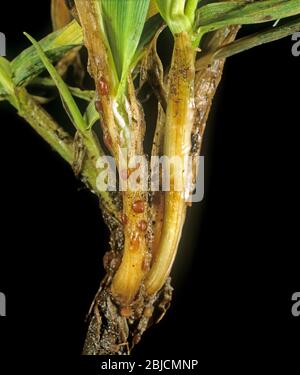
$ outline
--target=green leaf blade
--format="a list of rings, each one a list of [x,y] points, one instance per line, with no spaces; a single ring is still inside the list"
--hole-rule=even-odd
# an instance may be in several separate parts
[[[61,96],[65,109],[74,125],[79,131],[84,132],[86,129],[86,124],[80,111],[68,87],[65,83],[52,64],[36,40],[28,34],[24,32],[24,34],[31,42],[36,49],[38,55],[57,87]]]
[[[101,5],[103,19],[106,30],[107,36],[114,59],[118,75],[121,81],[127,78],[127,74],[139,44],[139,43],[144,27],[149,7],[150,0],[121,0],[123,1],[108,0],[98,1]]]
[[[87,129],[90,130],[94,126],[96,122],[100,120],[100,117],[98,112],[95,107],[95,102],[96,101],[92,100],[87,107],[87,108],[84,114],[84,118],[87,125]]]
[[[191,12],[195,4],[194,0],[176,0],[178,1],[170,0],[156,0],[157,6],[160,13],[166,22],[172,33],[175,34],[183,32],[190,32],[192,29],[192,16]],[[188,14],[185,13],[186,7],[187,5],[187,10]]]
[[[202,7],[197,11],[196,28],[200,35],[231,25],[261,23],[284,18],[296,15],[300,13],[300,0],[265,0],[252,3],[247,3],[244,1],[216,2],[208,4]]]
[[[300,17],[298,17],[291,21],[286,22],[276,27],[272,27],[236,40],[233,42],[220,47],[216,50],[214,50],[202,55],[200,59],[197,61],[196,68],[198,70],[205,68],[215,60],[220,59],[224,59],[230,57],[258,46],[278,40],[288,36],[300,30]]]
[[[39,45],[46,54],[49,60],[53,63],[57,62],[60,58],[75,47],[79,47],[83,45],[83,35],[81,27],[76,21],[73,21],[62,29],[54,32],[39,41]],[[20,86],[24,84],[29,80],[34,78],[44,71],[45,67],[40,58],[35,47],[31,46],[22,52],[11,62],[11,66],[13,75],[13,80],[16,86]]]
[[[11,77],[12,73],[11,74],[11,69],[9,61],[4,58],[5,57],[0,56],[0,96],[8,94],[11,95],[14,93],[14,89]]]

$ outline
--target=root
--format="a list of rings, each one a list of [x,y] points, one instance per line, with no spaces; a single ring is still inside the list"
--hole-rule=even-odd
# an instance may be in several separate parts
[[[88,329],[82,355],[129,355],[136,344],[139,343],[145,331],[152,325],[160,321],[169,307],[171,302],[173,289],[170,284],[169,278],[162,290],[154,297],[149,298],[145,297],[145,293],[141,292],[130,308],[122,309],[113,298],[110,291],[111,281],[111,277],[106,277],[99,289],[92,304],[88,319]]]

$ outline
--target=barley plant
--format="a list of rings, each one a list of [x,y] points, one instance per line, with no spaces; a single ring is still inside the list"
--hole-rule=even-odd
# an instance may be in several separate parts
[[[0,57],[0,101],[7,100],[18,114],[64,159],[92,193],[97,195],[102,214],[111,232],[110,249],[104,256],[105,277],[102,281],[88,314],[88,328],[83,353],[91,355],[112,354],[128,354],[151,325],[160,321],[171,303],[172,293],[170,274],[179,243],[186,215],[198,174],[198,158],[205,128],[214,96],[221,78],[226,58],[258,45],[282,38],[300,30],[300,0],[223,1],[173,0],[51,0],[53,32],[39,41],[24,32],[31,45],[11,61]],[[141,164],[130,165],[130,161],[135,155],[149,161],[154,156],[174,157],[183,162],[169,168],[169,189],[153,189],[149,182],[137,189],[127,182],[141,168]],[[50,98],[31,94],[33,86],[56,91],[74,129],[72,133],[64,123],[57,123],[43,107]],[[170,33],[172,56],[163,63],[157,51],[157,43],[161,33]],[[157,105],[153,110],[157,115],[156,124],[146,123],[143,108],[149,95],[155,96]],[[267,23],[258,32],[239,39],[236,35],[243,24]],[[101,175],[103,184],[109,180],[118,180],[118,189],[101,189]],[[152,150],[145,152],[144,139],[152,144]],[[192,161],[190,168],[185,168],[184,159],[189,156]],[[112,156],[118,168],[114,169],[108,158],[103,156]],[[175,179],[183,182],[181,190],[175,188]],[[78,97],[86,103],[84,111],[79,105]],[[128,167],[123,166],[125,149]],[[108,247],[104,244],[99,244],[99,252]],[[84,85],[89,78],[93,86]],[[71,70],[73,76],[71,85],[69,77]]]

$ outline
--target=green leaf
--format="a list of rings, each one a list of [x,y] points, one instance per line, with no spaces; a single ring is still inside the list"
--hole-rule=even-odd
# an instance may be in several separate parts
[[[197,12],[195,26],[200,37],[204,34],[230,25],[247,24],[252,24],[266,22],[300,14],[300,0],[265,0],[263,1],[257,1],[253,3],[247,3],[244,1],[216,2],[208,4],[200,8]]]
[[[18,109],[18,102],[15,93],[15,88],[12,79],[11,67],[9,61],[5,59],[6,58],[0,56],[0,100],[8,100],[14,107]]]
[[[68,86],[68,87],[70,91],[73,96],[84,100],[89,102],[93,99],[95,95],[95,91],[93,90],[83,90],[79,88],[70,86]],[[43,77],[37,77],[31,81],[29,85],[37,86],[41,86],[47,88],[51,88],[55,87],[55,83],[54,82],[51,78]]]
[[[189,31],[192,29],[192,25],[188,16],[186,16],[184,12],[185,8],[185,0],[180,0],[176,1],[172,0],[156,0],[159,11],[162,16],[173,34],[179,33],[183,31]]]
[[[294,33],[300,30],[300,17],[276,27],[272,27],[254,34],[245,37],[237,40],[233,42],[221,47],[214,51],[209,52],[205,54],[197,61],[196,68],[198,70],[205,68],[214,60],[226,58],[255,47],[264,44],[278,40]]]
[[[62,57],[69,51],[74,48],[79,47],[83,45],[83,33],[81,27],[76,21],[73,21],[63,29],[53,32],[38,42],[40,46],[46,54],[49,60],[53,63],[57,62]],[[46,69],[40,58],[34,46],[31,46],[19,54],[11,63],[12,74],[14,83],[17,87],[26,84],[36,77]],[[144,26],[142,34],[131,65],[137,63],[147,45],[152,39],[162,23],[161,15],[157,14],[147,20]],[[0,85],[0,97],[3,93]]]
[[[7,95],[5,94],[13,95],[14,93],[14,88],[13,83],[11,77],[11,69],[9,61],[5,59],[6,58],[0,56],[0,95]]]
[[[100,119],[99,114],[95,107],[95,102],[93,99],[89,104],[84,115],[84,118],[88,129],[91,129],[96,122]]]
[[[80,131],[83,132],[85,131],[87,127],[82,115],[69,89],[48,58],[45,53],[42,49],[37,41],[28,34],[24,33],[25,35],[31,42],[36,49],[38,55],[57,87],[61,96],[63,103],[68,114],[75,127]]]
[[[58,60],[70,50],[76,47],[83,45],[83,35],[81,27],[76,21],[73,21],[62,29],[52,33],[47,36],[40,41],[39,44],[41,48],[46,54],[49,60],[53,63],[57,62]],[[13,80],[16,86],[22,85],[30,79],[35,77],[45,70],[45,68],[39,56],[35,47],[31,46],[25,50],[20,54],[11,62],[11,66],[13,74]]]
[[[194,21],[196,9],[198,4],[198,0],[156,0],[157,6],[162,16],[166,22],[172,33],[175,34],[182,32],[191,32],[193,28]]]
[[[194,22],[195,17],[195,13],[197,9],[199,1],[200,0],[187,0],[186,3],[185,8],[185,12],[186,16],[190,19],[191,24],[195,23]]]
[[[144,27],[149,7],[149,0],[124,0],[120,1],[112,0],[98,0],[98,2],[101,7],[101,13],[107,37],[111,50],[114,59],[115,65],[120,81],[126,80],[133,59],[137,50]]]

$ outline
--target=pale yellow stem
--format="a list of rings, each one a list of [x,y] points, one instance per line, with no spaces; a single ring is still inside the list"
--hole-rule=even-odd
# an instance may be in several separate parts
[[[189,35],[184,32],[179,34],[175,35],[175,42],[171,68],[169,76],[169,86],[167,106],[165,135],[164,146],[164,154],[168,157],[179,157],[181,164],[172,169],[170,174],[171,180],[170,187],[170,191],[165,193],[165,213],[160,243],[158,253],[145,282],[146,289],[149,295],[157,293],[164,285],[170,273],[171,269],[177,250],[181,235],[186,213],[186,203],[185,199],[189,193],[184,185],[182,191],[176,191],[175,186],[175,181],[186,181],[187,173],[184,169],[184,158],[190,155],[191,149],[191,134],[193,126],[195,109],[194,102],[195,52],[192,46]]]

